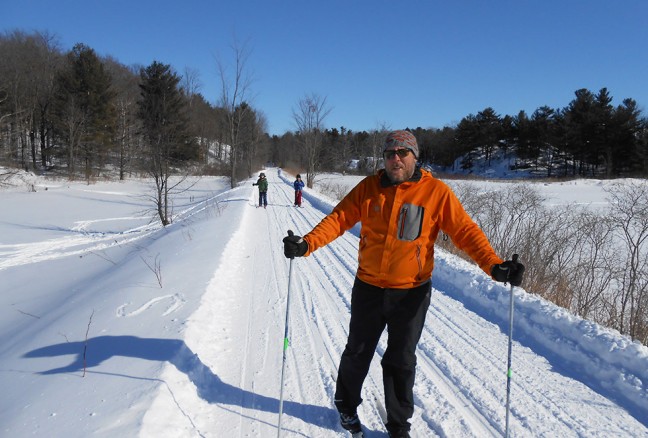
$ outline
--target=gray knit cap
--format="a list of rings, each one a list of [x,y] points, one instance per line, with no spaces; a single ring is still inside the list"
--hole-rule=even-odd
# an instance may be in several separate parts
[[[383,152],[391,149],[406,148],[411,150],[418,159],[419,151],[417,141],[415,137],[411,132],[404,130],[397,130],[389,133],[386,138]]]

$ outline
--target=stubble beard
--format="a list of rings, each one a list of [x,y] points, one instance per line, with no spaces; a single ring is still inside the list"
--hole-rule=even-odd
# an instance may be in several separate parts
[[[394,166],[390,168],[386,169],[387,175],[393,184],[399,184],[404,182],[410,179],[413,174],[413,170],[409,170],[405,164],[399,164],[401,165]]]

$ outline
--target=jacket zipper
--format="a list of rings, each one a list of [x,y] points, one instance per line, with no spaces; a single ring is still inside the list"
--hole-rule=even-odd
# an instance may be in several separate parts
[[[401,211],[401,225],[399,233],[399,238],[402,239],[404,234],[405,222],[407,215],[408,209],[407,207],[403,207]]]
[[[416,253],[416,257],[418,264],[419,272],[419,276],[422,272],[422,265],[420,256],[421,250],[421,244],[417,245]]]

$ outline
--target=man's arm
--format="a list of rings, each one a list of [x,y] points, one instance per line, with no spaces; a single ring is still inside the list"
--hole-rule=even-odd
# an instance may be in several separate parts
[[[308,243],[308,250],[306,256],[331,242],[355,225],[361,218],[361,203],[364,198],[366,179],[358,184],[349,194],[342,199],[329,215],[328,215],[310,232],[304,236],[304,240]]]
[[[440,216],[441,220],[441,229],[449,235],[456,246],[467,253],[480,267],[485,272],[490,275],[494,265],[504,262],[495,252],[483,231],[479,227],[466,212],[462,205],[454,193],[446,186],[446,192],[442,200]]]

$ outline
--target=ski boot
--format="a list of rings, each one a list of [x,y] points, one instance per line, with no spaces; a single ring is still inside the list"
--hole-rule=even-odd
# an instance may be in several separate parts
[[[359,418],[357,414],[350,414],[340,413],[340,423],[343,428],[351,433],[352,438],[364,438],[364,435],[362,431],[361,424]]]

